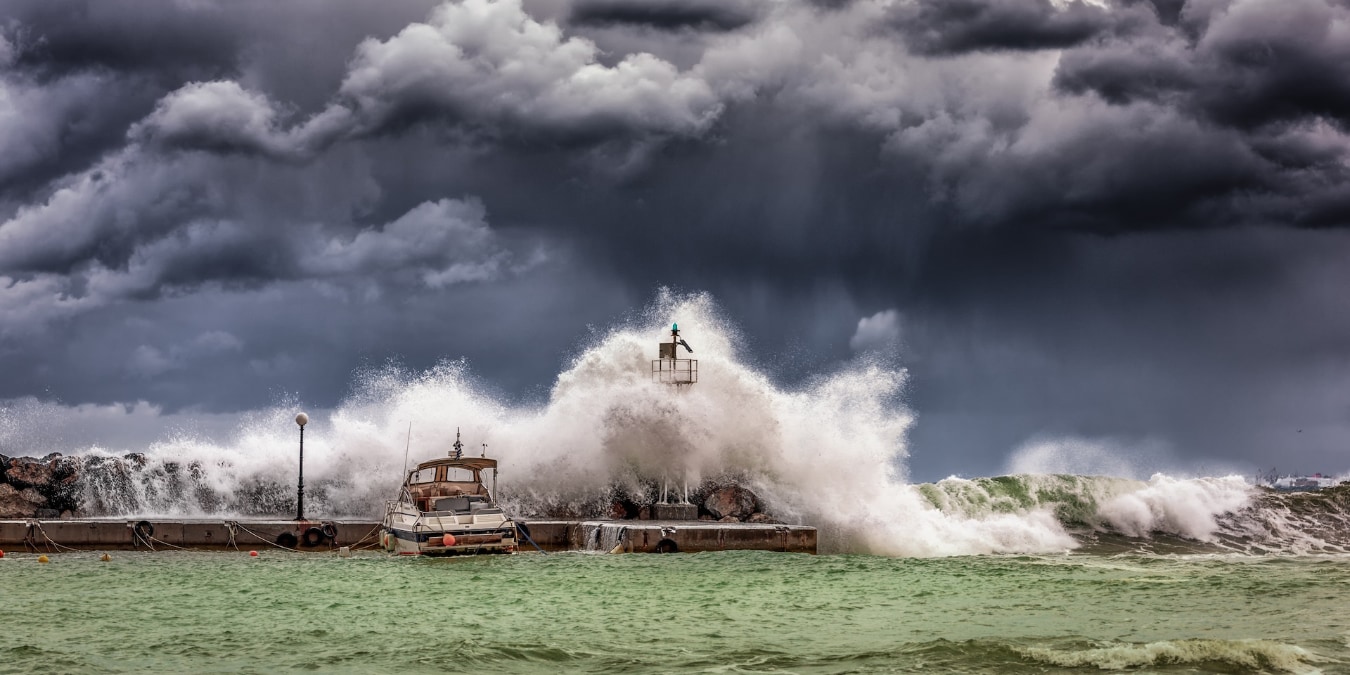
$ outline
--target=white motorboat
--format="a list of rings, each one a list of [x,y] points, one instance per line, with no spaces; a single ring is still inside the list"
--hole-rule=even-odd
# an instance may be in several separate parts
[[[494,502],[497,460],[484,457],[464,458],[458,433],[452,456],[421,463],[406,476],[397,499],[388,502],[382,525],[381,543],[386,550],[403,555],[449,556],[488,553],[512,553],[516,552],[518,535],[516,523]],[[492,470],[492,491],[484,484],[483,473]]]

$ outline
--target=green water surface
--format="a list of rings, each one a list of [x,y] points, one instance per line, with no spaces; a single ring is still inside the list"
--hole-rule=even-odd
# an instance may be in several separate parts
[[[55,555],[40,565],[33,554],[10,554],[0,560],[0,673],[263,673],[297,671],[372,673],[943,672],[1350,672],[1350,557],[1124,556],[1077,555],[916,559],[739,552],[669,555],[534,554],[444,560],[263,551],[256,559],[244,553],[113,553],[105,564],[96,552]]]

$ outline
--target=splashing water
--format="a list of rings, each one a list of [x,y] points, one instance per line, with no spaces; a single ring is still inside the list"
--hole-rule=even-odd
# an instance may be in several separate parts
[[[329,517],[375,517],[399,484],[406,461],[411,464],[445,454],[460,429],[470,455],[482,444],[500,461],[501,500],[518,514],[565,513],[587,518],[606,513],[615,490],[651,496],[654,480],[687,476],[692,484],[731,477],[753,489],[779,519],[819,526],[821,550],[924,556],[1012,552],[1057,552],[1080,545],[1073,528],[1111,531],[1137,537],[1160,531],[1202,541],[1242,530],[1230,516],[1248,506],[1256,490],[1238,478],[1181,480],[1158,475],[1149,481],[1068,476],[1021,476],[909,486],[904,482],[905,436],[914,418],[899,400],[907,377],[903,369],[871,355],[793,389],[780,388],[740,358],[737,331],[720,316],[710,296],[662,292],[647,311],[597,336],[558,377],[543,406],[510,406],[487,395],[463,361],[446,361],[420,374],[393,365],[358,373],[356,392],[327,415],[315,415],[305,438],[307,511]],[[248,417],[228,444],[219,444],[185,435],[151,445],[142,456],[120,457],[96,447],[84,452],[84,509],[110,515],[278,515],[294,509],[296,402],[287,401]],[[680,389],[652,382],[649,366],[673,319],[698,350],[699,383]]]

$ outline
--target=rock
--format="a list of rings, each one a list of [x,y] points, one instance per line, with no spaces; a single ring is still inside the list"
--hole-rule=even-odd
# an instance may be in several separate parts
[[[33,517],[44,520],[48,520],[59,519],[60,515],[60,511],[49,508],[37,508]]]
[[[46,487],[52,480],[52,467],[38,462],[29,457],[13,459],[10,466],[5,473],[7,482],[18,488]]]
[[[756,512],[744,520],[748,523],[755,523],[774,524],[778,522],[767,514],[762,512]]]
[[[702,514],[698,517],[700,521],[712,521],[716,520],[710,515],[706,514]]]
[[[718,520],[717,522],[728,523],[733,523],[740,522],[740,519],[736,517],[731,515],[727,515]]]
[[[45,508],[45,500],[34,488],[28,488],[21,491],[9,484],[0,484],[0,518],[31,518],[35,516],[39,508]]]
[[[616,520],[627,519],[627,510],[622,502],[617,500],[612,502],[610,512],[610,518]]]
[[[56,459],[48,464],[51,474],[50,482],[45,486],[35,486],[46,499],[50,507],[59,511],[79,511],[82,505],[81,484],[81,464],[76,458],[62,457]]]
[[[738,521],[749,516],[758,510],[758,499],[752,491],[738,485],[730,485],[713,490],[703,502],[703,508],[711,514],[714,518],[723,519],[729,516],[733,517]]]
[[[59,453],[50,453],[44,461],[26,457],[8,459],[0,484],[8,484],[16,490],[37,495],[36,500],[21,500],[16,503],[14,495],[6,493],[9,498],[0,511],[22,512],[27,515],[10,517],[34,517],[30,511],[34,508],[29,502],[36,502],[39,508],[55,509],[55,513],[40,517],[58,518],[61,511],[81,512],[82,503],[81,462],[78,458],[63,456]]]
[[[638,512],[638,520],[651,520],[651,511],[649,506],[642,506]]]

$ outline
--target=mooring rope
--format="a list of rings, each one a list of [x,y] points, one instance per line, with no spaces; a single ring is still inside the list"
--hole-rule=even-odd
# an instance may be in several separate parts
[[[524,524],[524,528],[518,527],[516,528],[536,550],[543,555],[548,555],[532,538],[528,531],[528,525]]]
[[[37,529],[42,535],[44,539],[59,550],[62,549],[73,552],[78,551],[78,549],[62,545],[52,539],[46,532],[41,522],[37,520],[30,521],[30,526],[35,525]]]
[[[383,527],[383,523],[379,523],[365,535],[348,546],[353,549],[357,548],[357,546],[373,535],[377,531]],[[375,546],[379,544],[378,539],[371,544]]]
[[[179,550],[186,550],[186,548],[181,546],[177,546],[165,541],[156,538],[151,535],[149,538],[150,540],[168,547]]]
[[[243,526],[243,525],[236,522],[236,526],[241,530],[248,534],[253,536],[260,541],[276,548],[293,552],[299,552],[297,549],[286,547],[269,540]]]
[[[26,551],[31,548],[34,552],[38,550],[38,544],[35,538],[34,534],[36,530],[37,521],[29,518],[26,522],[27,529],[25,533],[24,542]]]

